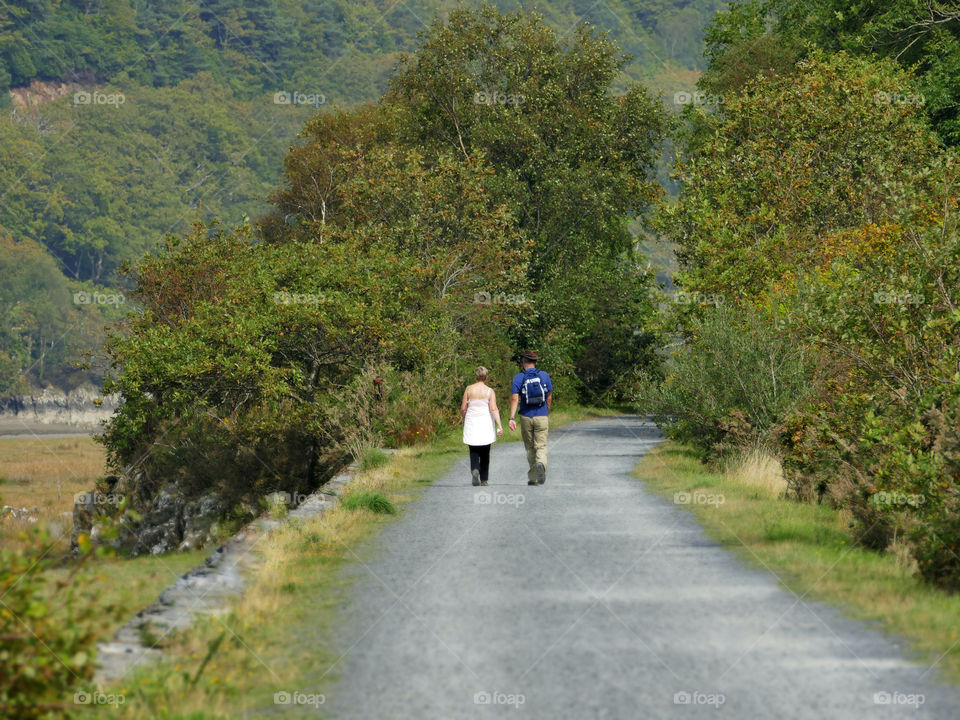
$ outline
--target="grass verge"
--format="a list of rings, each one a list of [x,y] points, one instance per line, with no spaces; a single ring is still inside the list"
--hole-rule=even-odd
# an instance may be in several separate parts
[[[107,640],[134,614],[154,602],[162,591],[188,570],[204,561],[209,554],[209,550],[198,550],[187,552],[153,556],[147,555],[134,558],[112,558],[96,559],[83,570],[84,593],[91,603],[99,607],[118,607],[119,619],[104,615],[104,621],[96,627],[97,636],[102,640]],[[55,580],[65,577],[69,574],[69,567],[57,567],[45,571],[52,587]]]
[[[299,693],[306,706],[298,709],[312,717],[323,717],[321,698],[336,679],[338,668],[333,632],[349,599],[350,582],[343,571],[346,564],[368,559],[370,545],[362,543],[403,513],[403,506],[416,498],[425,487],[447,474],[454,464],[466,456],[458,428],[430,442],[396,452],[387,463],[358,472],[350,486],[349,496],[382,497],[398,509],[396,515],[375,511],[359,501],[354,509],[340,505],[319,517],[288,523],[261,540],[255,547],[262,563],[244,593],[227,613],[214,618],[202,618],[189,630],[163,640],[169,660],[132,671],[118,686],[103,690],[109,694],[124,693],[124,704],[97,708],[101,717],[207,720],[240,717],[247,713],[276,712],[275,699],[281,693]],[[573,407],[551,412],[552,429],[570,422],[614,414],[610,411]],[[506,431],[504,441],[519,441],[520,434]],[[75,716],[86,717],[81,710]]]
[[[939,669],[946,680],[960,684],[960,596],[949,595],[923,584],[913,574],[913,569],[895,552],[880,554],[851,545],[846,514],[826,506],[794,502],[784,497],[778,480],[767,473],[747,472],[714,472],[700,463],[693,451],[674,443],[664,443],[644,456],[634,473],[651,491],[682,502],[686,500],[710,536],[753,565],[768,568],[791,590],[803,598],[838,604],[850,617],[881,622],[886,630],[909,639],[916,660]],[[756,470],[756,461],[747,463],[749,469]]]

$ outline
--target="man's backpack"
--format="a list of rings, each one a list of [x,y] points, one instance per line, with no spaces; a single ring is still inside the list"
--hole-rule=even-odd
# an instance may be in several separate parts
[[[546,401],[547,391],[541,379],[539,372],[535,375],[526,377],[523,382],[520,393],[525,405],[529,407],[540,407],[544,405]]]

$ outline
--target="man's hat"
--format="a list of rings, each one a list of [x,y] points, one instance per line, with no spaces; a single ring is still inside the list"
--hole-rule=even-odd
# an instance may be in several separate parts
[[[538,361],[539,359],[537,352],[530,350],[525,350],[521,352],[520,358],[532,361]]]

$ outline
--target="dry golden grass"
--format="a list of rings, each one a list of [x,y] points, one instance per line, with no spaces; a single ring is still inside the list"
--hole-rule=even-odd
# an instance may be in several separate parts
[[[777,497],[785,496],[787,489],[787,485],[781,465],[778,459],[768,452],[761,449],[754,449],[731,461],[726,468],[726,475],[732,481],[743,486],[758,489]]]
[[[294,527],[287,526],[259,541],[256,548],[263,562],[257,570],[255,581],[250,583],[237,609],[238,616],[250,618],[276,613],[282,605],[290,602],[289,593],[280,590],[297,575],[292,572],[291,559],[303,554],[304,539],[307,538],[312,552],[331,558],[338,556],[369,532],[376,515],[368,510],[347,510],[338,506],[319,515],[308,519]],[[397,503],[404,503],[413,499],[413,492],[421,471],[416,459],[418,451],[412,447],[397,452],[387,465],[358,473],[351,481],[348,492],[369,491],[380,491]]]
[[[71,438],[0,438],[0,496],[3,504],[19,508],[38,508],[39,523],[57,537],[70,531],[73,522],[64,513],[72,513],[75,494],[93,489],[95,482],[105,472],[105,449],[88,437]],[[24,520],[11,519],[0,519],[0,545],[11,546],[17,544],[16,535],[31,524]]]

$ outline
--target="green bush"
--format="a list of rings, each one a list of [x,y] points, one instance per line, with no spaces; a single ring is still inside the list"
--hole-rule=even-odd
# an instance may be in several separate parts
[[[895,539],[910,542],[922,577],[940,587],[960,590],[960,504],[955,499],[960,488],[960,391],[957,384],[960,365],[960,243],[957,219],[960,166],[941,146],[920,103],[888,102],[892,94],[915,95],[914,79],[895,62],[814,51],[791,67],[787,54],[767,56],[766,69],[745,79],[714,62],[712,81],[731,91],[714,112],[690,107],[679,169],[683,185],[680,201],[665,205],[657,220],[664,234],[677,244],[681,285],[690,292],[682,318],[683,342],[667,363],[663,383],[649,383],[639,405],[667,417],[670,432],[709,453],[765,437],[776,442],[790,490],[800,499],[829,502],[850,511],[852,540],[865,547],[884,551]],[[740,6],[711,32],[715,48],[737,41],[739,23],[759,35],[767,30],[762,16]],[[769,308],[768,315],[731,316],[747,305]],[[696,298],[726,301],[720,309]]]
[[[34,529],[23,536],[23,546],[16,549],[5,548],[0,551],[0,700],[0,717],[24,720],[57,716],[74,706],[75,694],[88,688],[94,673],[98,629],[115,618],[119,612],[114,607],[100,608],[86,596],[85,561],[91,556],[89,539],[81,539],[81,557],[72,564],[70,573],[52,582],[46,572],[58,562],[50,547],[55,543],[46,531]]]
[[[929,198],[932,208],[911,224],[889,223],[860,227],[823,238],[821,268],[804,275],[791,295],[784,297],[785,314],[794,333],[804,338],[824,361],[826,377],[803,409],[785,422],[781,436],[785,471],[792,485],[849,507],[853,515],[853,538],[868,547],[883,549],[897,536],[910,540],[922,576],[934,584],[960,590],[960,558],[953,552],[958,540],[955,497],[960,480],[960,392],[957,388],[957,369],[960,358],[960,311],[955,304],[955,288],[960,286],[960,240],[957,235],[957,217],[952,200],[960,170],[949,162],[930,168],[948,190],[945,199]]]
[[[687,331],[665,363],[663,378],[649,378],[635,397],[639,412],[652,414],[663,424],[670,437],[693,444],[707,456],[713,457],[763,440],[768,432],[804,395],[808,388],[810,373],[803,348],[785,338],[771,320],[746,307],[728,307],[722,303],[715,307],[703,309],[699,317],[690,319]]]

